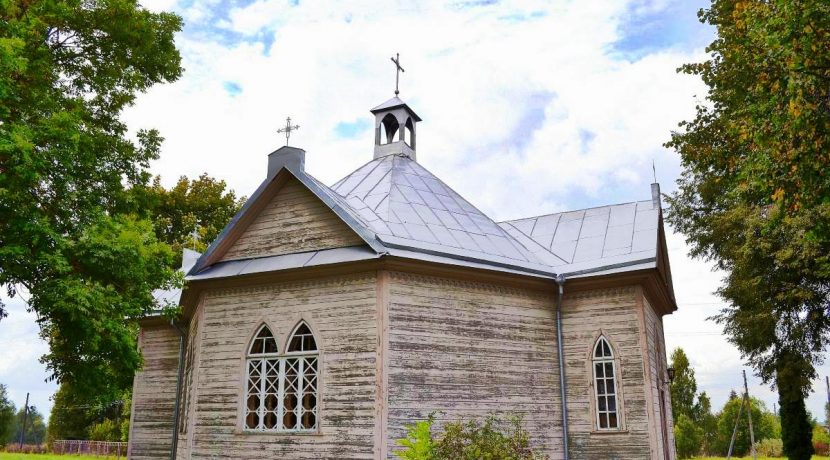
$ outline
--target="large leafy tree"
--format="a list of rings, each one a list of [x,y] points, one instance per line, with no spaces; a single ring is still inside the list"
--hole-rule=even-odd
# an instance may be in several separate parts
[[[215,179],[204,173],[196,179],[189,179],[185,176],[181,176],[175,185],[168,190],[161,185],[161,178],[157,175],[151,183],[135,186],[131,190],[132,202],[135,211],[151,219],[154,223],[157,237],[171,245],[176,254],[181,253],[182,248],[188,248],[203,252],[209,243],[215,240],[224,227],[241,207],[246,198],[237,198],[235,192],[227,187],[225,181]]]
[[[121,212],[130,185],[146,183],[148,162],[158,156],[161,139],[154,130],[138,132],[133,140],[119,117],[123,109],[134,102],[136,94],[157,83],[175,81],[182,71],[173,38],[182,20],[173,14],[149,12],[133,0],[0,0],[0,217],[0,282],[12,293],[27,291],[28,307],[37,313],[44,338],[50,343],[50,353],[43,358],[56,378],[72,381],[91,392],[104,393],[108,388],[126,385],[140,361],[135,345],[135,326],[130,320],[153,308],[152,289],[173,283],[173,255],[168,245],[158,241],[152,223]]]
[[[701,76],[708,87],[707,102],[698,106],[695,119],[681,123],[681,131],[674,133],[668,145],[680,153],[684,169],[677,192],[670,198],[669,222],[686,235],[694,255],[714,261],[727,275],[719,293],[729,304],[716,318],[742,353],[766,382],[774,382],[778,390],[782,417],[784,449],[791,459],[809,459],[809,440],[803,402],[828,342],[830,279],[830,131],[830,3],[823,0],[713,0],[711,7],[700,12],[701,21],[717,27],[717,38],[708,48],[710,59],[680,68],[683,72]]]

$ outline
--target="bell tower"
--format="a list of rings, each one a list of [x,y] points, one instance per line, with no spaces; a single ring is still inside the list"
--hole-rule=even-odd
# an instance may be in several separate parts
[[[393,154],[403,154],[416,161],[416,124],[422,120],[409,106],[396,96],[370,110],[375,116],[375,138],[374,159]]]
[[[396,79],[395,96],[371,110],[375,117],[375,136],[374,159],[393,154],[405,155],[416,161],[416,132],[415,125],[422,120],[408,105],[398,98],[400,73],[405,71],[400,64],[399,53],[390,60],[396,65]]]

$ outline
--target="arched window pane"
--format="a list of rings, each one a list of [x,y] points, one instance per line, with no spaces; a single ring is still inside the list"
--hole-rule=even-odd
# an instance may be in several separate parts
[[[259,330],[252,342],[248,353],[252,355],[265,354],[273,354],[278,353],[278,348],[277,343],[271,331],[267,326],[263,325]]]
[[[290,352],[295,352],[316,351],[317,349],[314,337],[308,326],[304,322],[298,326],[290,340],[287,351]]]
[[[597,429],[619,429],[619,421],[617,404],[616,377],[615,363],[611,346],[604,337],[600,337],[595,344],[593,352],[593,359],[596,419]]]

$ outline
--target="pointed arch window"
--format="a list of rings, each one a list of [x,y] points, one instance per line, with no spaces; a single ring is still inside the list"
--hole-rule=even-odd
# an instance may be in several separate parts
[[[319,354],[315,338],[311,330],[305,322],[301,322],[294,330],[289,339],[286,353],[279,353],[277,342],[273,334],[267,325],[262,325],[252,339],[248,351],[246,363],[247,375],[245,392],[246,396],[244,426],[247,431],[267,431],[282,432],[315,431],[318,425],[318,368]]]
[[[596,425],[598,430],[619,430],[620,424],[618,409],[617,384],[617,372],[612,348],[605,337],[600,336],[594,346],[592,358],[596,409]]]

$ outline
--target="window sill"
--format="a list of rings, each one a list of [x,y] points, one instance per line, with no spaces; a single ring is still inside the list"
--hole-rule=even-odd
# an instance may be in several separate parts
[[[235,429],[235,434],[240,435],[260,436],[264,435],[269,436],[277,436],[281,437],[294,436],[322,436],[325,434],[320,431],[256,431]]]
[[[593,430],[589,433],[592,435],[625,435],[629,434],[629,430],[625,429],[622,429],[618,430]]]

